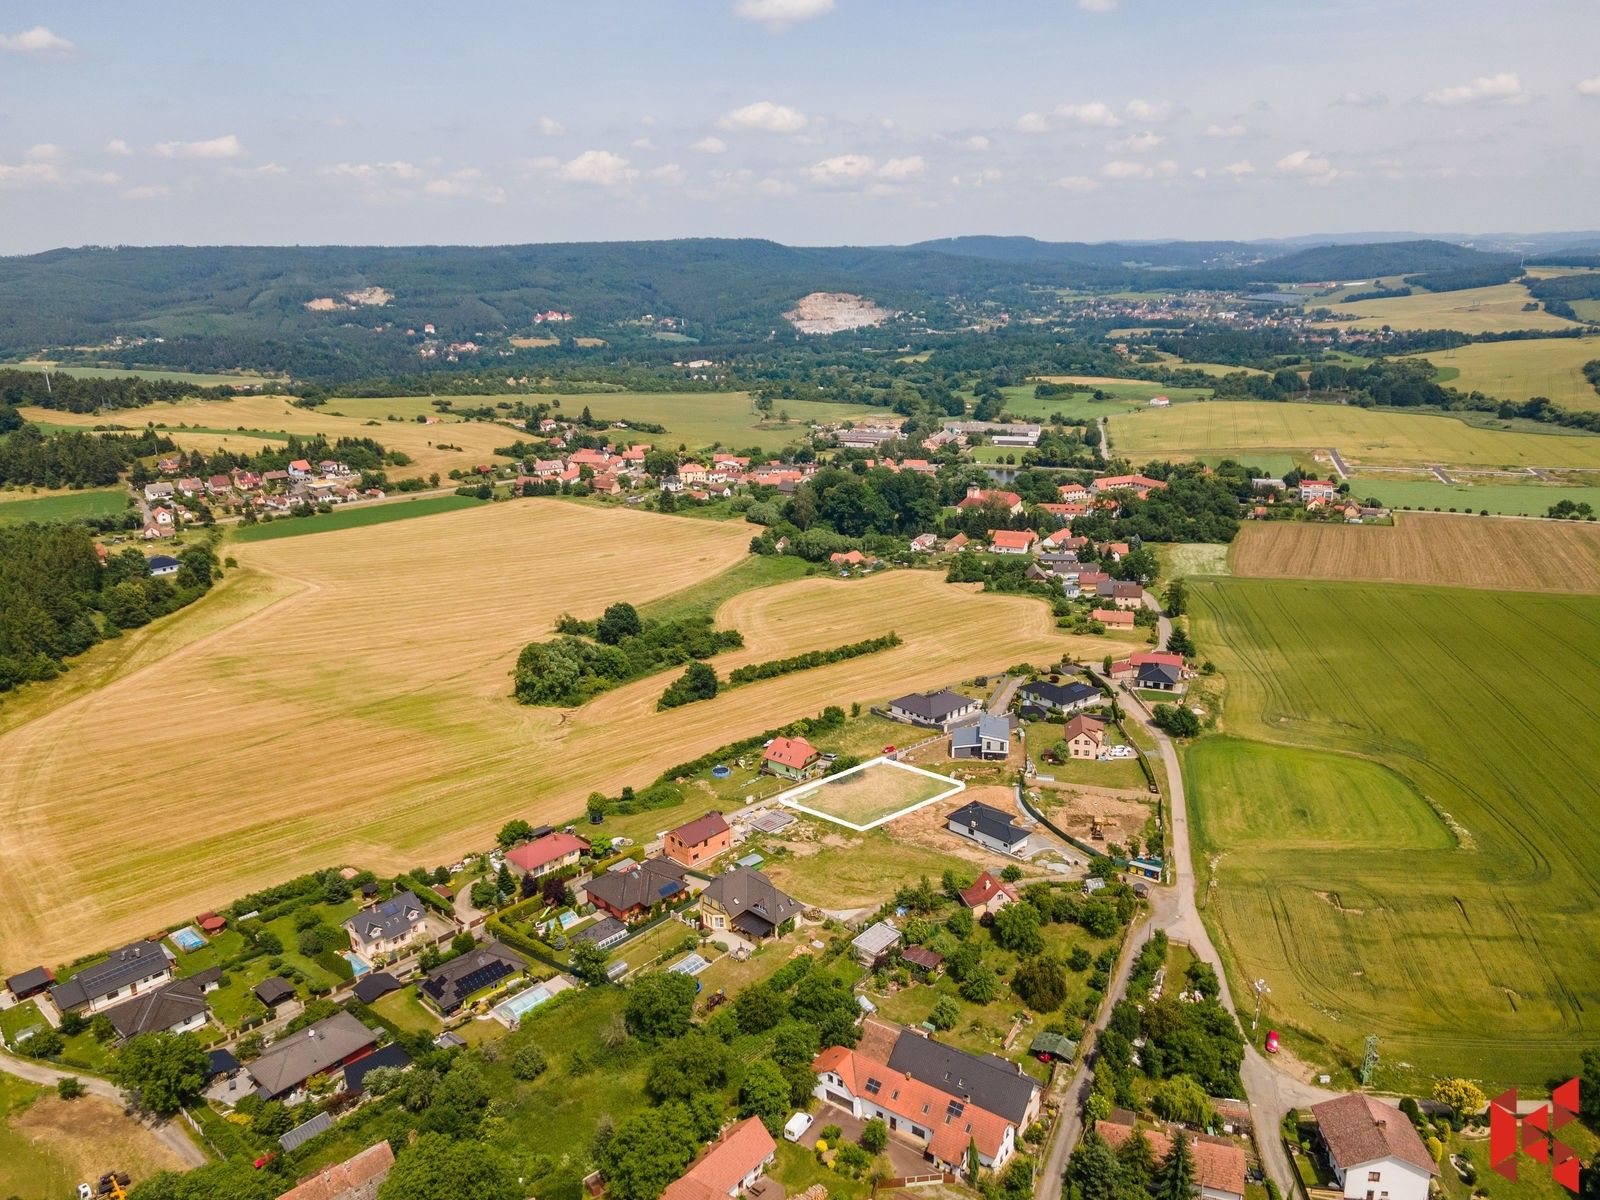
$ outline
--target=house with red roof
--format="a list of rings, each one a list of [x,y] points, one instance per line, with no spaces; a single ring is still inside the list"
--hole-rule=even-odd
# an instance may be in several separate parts
[[[565,832],[553,832],[507,851],[505,860],[515,874],[539,877],[577,864],[581,855],[590,849],[589,843],[583,839]]]
[[[1187,1137],[1194,1160],[1194,1180],[1201,1200],[1243,1200],[1246,1170],[1246,1156],[1243,1149],[1223,1139],[1208,1137],[1195,1137],[1175,1128],[1172,1133],[1155,1130],[1141,1131],[1158,1163],[1170,1152],[1174,1135]],[[1136,1135],[1135,1127],[1100,1119],[1096,1124],[1096,1131],[1114,1150]]]
[[[1099,622],[1109,628],[1130,629],[1134,628],[1134,613],[1130,610],[1097,608],[1092,611],[1092,619]]]
[[[1061,485],[1058,489],[1058,493],[1063,501],[1085,504],[1090,500],[1092,493],[1088,487],[1080,483],[1069,483]]]
[[[568,459],[569,465],[581,467],[587,466],[596,470],[603,468],[613,461],[613,457],[608,451],[593,449],[580,449],[572,453]]]
[[[1008,883],[1004,882],[985,870],[971,886],[960,893],[961,902],[978,918],[994,913],[1009,903],[1015,902],[1018,898],[1016,890]]]
[[[821,753],[803,737],[777,737],[769,743],[763,754],[762,772],[784,778],[804,781],[813,774],[820,763]]]
[[[1146,498],[1151,490],[1166,489],[1166,482],[1139,474],[1097,477],[1091,485],[1092,492],[1096,497],[1109,493],[1124,491],[1131,491],[1141,499]]]
[[[310,461],[301,459],[292,461],[288,467],[288,475],[291,480],[310,480],[314,474]]]
[[[988,530],[990,552],[995,554],[1024,555],[1031,553],[1039,536],[1031,530]]]
[[[759,1117],[749,1117],[728,1130],[697,1159],[680,1178],[668,1185],[662,1194],[661,1200],[728,1200],[742,1195],[756,1183],[776,1156],[776,1144]]]
[[[663,852],[667,857],[685,866],[692,866],[711,861],[731,848],[731,829],[720,812],[712,811],[703,816],[667,832],[664,839]]]
[[[1395,1108],[1365,1094],[1352,1093],[1312,1106],[1310,1111],[1317,1124],[1319,1138],[1335,1177],[1348,1200],[1427,1200],[1432,1179],[1440,1172],[1410,1120]]]
[[[1093,761],[1097,759],[1103,746],[1105,737],[1105,721],[1078,713],[1065,723],[1063,736],[1071,758]]]
[[[1138,677],[1141,667],[1154,665],[1175,668],[1185,680],[1193,675],[1193,671],[1182,655],[1164,651],[1144,651],[1130,654],[1128,658],[1112,662],[1108,676],[1114,683]]]
[[[1305,479],[1300,482],[1298,491],[1301,501],[1309,504],[1314,501],[1325,503],[1331,503],[1338,498],[1338,485],[1330,480],[1315,480]]]
[[[970,483],[967,488],[965,496],[956,504],[958,509],[965,510],[980,507],[991,502],[997,502],[1005,506],[1013,516],[1022,513],[1022,500],[1018,494],[1010,491],[985,489],[976,483]]]

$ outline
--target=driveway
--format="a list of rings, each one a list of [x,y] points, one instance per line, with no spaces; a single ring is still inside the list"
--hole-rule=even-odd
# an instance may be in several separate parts
[[[799,1140],[800,1145],[813,1150],[823,1127],[830,1124],[839,1126],[845,1139],[853,1142],[858,1141],[865,1122],[855,1117],[849,1111],[825,1100],[815,1115],[812,1125]],[[892,1132],[885,1152],[896,1175],[903,1177],[926,1173],[934,1169],[921,1148],[921,1144],[898,1132]]]

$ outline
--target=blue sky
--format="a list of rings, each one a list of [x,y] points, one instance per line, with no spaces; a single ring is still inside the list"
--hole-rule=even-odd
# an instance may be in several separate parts
[[[1486,231],[1591,228],[1600,222],[1600,5],[1591,0],[1525,0],[1513,9],[1476,0],[990,0],[684,0],[668,3],[307,4],[284,0],[270,5],[9,3],[0,8],[0,253],[91,243],[476,243],[695,236],[763,236],[798,244],[884,243],[969,233],[1018,233],[1053,239],[1256,237],[1363,230]]]

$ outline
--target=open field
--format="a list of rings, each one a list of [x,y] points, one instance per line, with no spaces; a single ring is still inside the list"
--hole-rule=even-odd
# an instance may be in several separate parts
[[[720,442],[725,447],[741,448],[758,446],[771,452],[806,436],[810,422],[825,423],[888,415],[887,410],[843,403],[795,401],[777,403],[772,420],[762,420],[754,410],[749,395],[741,392],[693,392],[685,393],[602,393],[561,396],[562,411],[575,417],[586,405],[594,417],[611,420],[636,420],[663,425],[668,433],[630,435],[619,431],[618,438],[673,447],[683,444],[694,450]],[[791,422],[784,426],[777,418],[782,411],[787,411]]]
[[[69,1102],[60,1100],[53,1091],[0,1074],[0,1194],[28,1197],[67,1197],[81,1180],[92,1183],[109,1168],[127,1171],[137,1182],[162,1169],[183,1170],[183,1165],[167,1147],[109,1100],[88,1095]]]
[[[665,767],[835,703],[880,699],[1029,660],[1101,645],[1057,632],[1046,607],[1030,598],[982,595],[927,572],[894,571],[855,581],[815,577],[739,594],[722,606],[719,623],[742,630],[747,647],[716,659],[719,670],[897,630],[904,644],[879,655],[759,682],[701,703],[657,714],[662,677],[640,679],[572,711],[521,707],[511,701],[509,672],[524,642],[547,635],[561,612],[589,615],[622,598],[645,604],[744,561],[748,527],[529,499],[390,524],[233,547],[242,566],[186,615],[180,614],[89,652],[60,682],[19,692],[0,711],[0,854],[12,866],[12,906],[0,932],[0,961],[57,961],[183,917],[308,868],[342,861],[387,870],[440,861],[487,842],[509,816],[559,822],[576,814],[590,791],[646,785]],[[159,712],[166,727],[185,732],[158,747],[130,734],[128,714]],[[118,821],[118,854],[83,855],[83,830]]]
[[[1440,514],[1398,514],[1392,527],[1278,521],[1245,523],[1234,544],[1230,565],[1237,576],[1443,585],[1518,591],[1600,593],[1600,525],[1568,522],[1518,521]]]
[[[449,494],[379,503],[369,501],[335,509],[332,513],[303,517],[279,518],[267,523],[238,527],[233,534],[234,543],[270,541],[290,537],[384,524],[396,521],[477,507],[486,502],[473,497]]]
[[[1209,399],[1213,393],[1210,388],[1177,387],[1145,381],[1110,377],[1064,375],[1038,377],[1043,382],[1082,384],[1104,393],[1108,399],[1096,400],[1093,391],[1045,398],[1034,397],[1032,383],[1023,387],[1001,389],[1007,398],[1007,411],[1027,419],[1045,420],[1053,413],[1060,412],[1072,418],[1093,418],[1147,407],[1152,396],[1165,395],[1176,404],[1191,400]]]
[[[1562,500],[1589,504],[1600,513],[1600,486],[1578,486],[1541,483],[1530,477],[1526,482],[1482,483],[1461,481],[1446,484],[1435,479],[1397,477],[1381,474],[1354,477],[1351,484],[1353,494],[1359,498],[1373,497],[1390,508],[1437,508],[1476,512],[1484,510],[1494,514],[1529,516],[1544,516],[1551,506]]]
[[[935,777],[887,762],[865,765],[833,779],[824,780],[813,788],[793,796],[789,802],[848,824],[865,828],[891,815],[958,789],[960,782],[941,776]]]
[[[120,378],[135,377],[159,381],[177,382],[200,387],[233,386],[238,387],[257,386],[273,381],[270,377],[248,372],[230,373],[199,373],[143,367],[132,368],[93,366],[64,366],[42,360],[25,361],[0,364],[0,368],[43,371],[48,368],[51,373],[81,378]]]
[[[1522,283],[1512,282],[1501,285],[1432,294],[1419,289],[1411,296],[1346,303],[1311,301],[1312,307],[1327,306],[1354,319],[1336,323],[1360,329],[1377,329],[1386,325],[1396,330],[1451,329],[1470,334],[1522,330],[1566,330],[1574,328],[1574,323],[1539,309],[1530,312],[1522,309],[1533,300]]]
[[[1426,359],[1439,369],[1440,382],[1462,392],[1479,391],[1495,397],[1521,401],[1541,395],[1562,408],[1583,411],[1600,410],[1600,394],[1584,377],[1581,369],[1586,362],[1600,359],[1600,337],[1535,339],[1480,343],[1412,356]]]
[[[1273,989],[1263,1017],[1304,1058],[1359,1062],[1365,1035],[1381,1037],[1383,1088],[1451,1073],[1498,1083],[1538,1083],[1570,1070],[1572,1047],[1594,1041],[1600,995],[1600,881],[1593,869],[1600,837],[1592,817],[1600,797],[1591,762],[1600,731],[1591,689],[1600,667],[1600,601],[1587,597],[1232,579],[1191,582],[1196,641],[1211,649],[1228,682],[1227,737],[1204,737],[1184,752],[1201,899],[1238,990],[1263,977]]]
[[[119,489],[47,492],[37,495],[19,491],[0,491],[0,524],[28,522],[68,521],[92,517],[117,516],[128,507],[128,493]]]
[[[262,438],[283,439],[289,434],[370,437],[386,447],[405,452],[413,461],[408,467],[388,469],[392,479],[446,472],[453,468],[467,469],[482,463],[510,461],[494,455],[494,448],[516,441],[519,431],[488,422],[453,422],[437,425],[338,415],[324,410],[297,408],[281,396],[261,395],[218,399],[194,399],[108,414],[81,414],[28,407],[21,410],[25,418],[49,424],[88,427],[112,423],[136,429],[153,422],[182,447],[210,451],[221,447],[243,453],[260,452]],[[460,451],[442,448],[459,445]],[[195,427],[186,432],[179,425]]]
[[[1374,410],[1336,405],[1242,401],[1216,401],[1113,416],[1109,424],[1113,451],[1137,461],[1154,456],[1171,458],[1228,454],[1252,464],[1256,450],[1290,453],[1331,448],[1339,450],[1349,464],[1412,465],[1431,464],[1520,468],[1529,466],[1600,468],[1600,435],[1537,433],[1486,429],[1449,416]]]

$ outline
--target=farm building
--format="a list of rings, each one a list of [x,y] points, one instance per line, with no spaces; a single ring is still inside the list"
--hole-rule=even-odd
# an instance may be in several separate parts
[[[1027,831],[1013,824],[1010,815],[993,807],[974,801],[950,813],[947,819],[947,829],[986,847],[1006,854],[1019,855],[1025,851],[1028,837]]]
[[[1072,759],[1096,760],[1103,746],[1106,728],[1105,723],[1095,718],[1080,714],[1071,718],[1064,727],[1064,739]]]
[[[741,867],[719,876],[710,883],[700,896],[701,928],[714,933],[731,931],[759,941],[773,936],[783,924],[796,918],[802,910],[801,904],[781,891],[761,872]]]
[[[142,940],[124,946],[115,951],[104,961],[84,969],[64,982],[49,988],[50,997],[60,1012],[81,1009],[98,1013],[141,992],[166,983],[173,978],[172,963],[166,951],[157,942]]]
[[[992,873],[985,870],[971,886],[960,893],[961,902],[978,917],[990,914],[1019,899],[1017,893],[1011,885],[996,878]]]
[[[979,717],[977,723],[958,727],[952,731],[950,753],[953,758],[968,759],[1003,760],[1008,756],[1010,748],[1010,722],[1006,717],[984,714]]]
[[[1071,713],[1100,702],[1104,698],[1099,689],[1083,682],[1055,683],[1047,680],[1039,680],[1023,685],[1017,693],[1022,705],[1040,708],[1048,712]]]
[[[720,1200],[740,1196],[753,1187],[776,1156],[776,1144],[759,1117],[749,1117],[733,1127],[692,1164],[683,1176],[668,1185],[662,1194],[661,1200]]]
[[[653,857],[638,863],[625,859],[626,869],[604,871],[582,886],[587,898],[598,910],[626,923],[632,923],[646,918],[660,905],[671,903],[685,894],[685,876],[683,867],[673,860],[663,857]]]
[[[1427,1200],[1431,1180],[1440,1172],[1409,1119],[1396,1109],[1364,1094],[1353,1093],[1312,1106],[1310,1111],[1317,1124],[1319,1139],[1329,1164],[1347,1200],[1363,1200],[1374,1193],[1385,1195],[1391,1200]]]
[[[576,864],[582,854],[588,851],[591,846],[583,839],[565,832],[551,832],[530,842],[516,847],[506,853],[505,860],[513,872],[520,876],[529,874],[538,877]]]
[[[1246,1155],[1242,1149],[1222,1139],[1200,1137],[1189,1139],[1194,1159],[1194,1177],[1200,1200],[1243,1200],[1246,1174]],[[1115,1150],[1135,1134],[1134,1127],[1105,1120],[1096,1121],[1096,1130]],[[1171,1135],[1157,1130],[1144,1130],[1143,1134],[1157,1160],[1163,1160],[1171,1148]],[[1180,1130],[1179,1136],[1190,1136]]]
[[[685,866],[693,866],[714,859],[731,847],[731,830],[720,812],[712,811],[699,818],[667,832],[664,839],[663,851],[667,857]]]
[[[979,701],[944,688],[936,692],[908,694],[890,702],[887,712],[889,718],[907,723],[949,731],[953,725],[978,714],[981,706]]]
[[[764,773],[798,781],[807,779],[814,773],[821,759],[821,753],[803,737],[777,737],[769,743],[763,755],[762,769]]]

